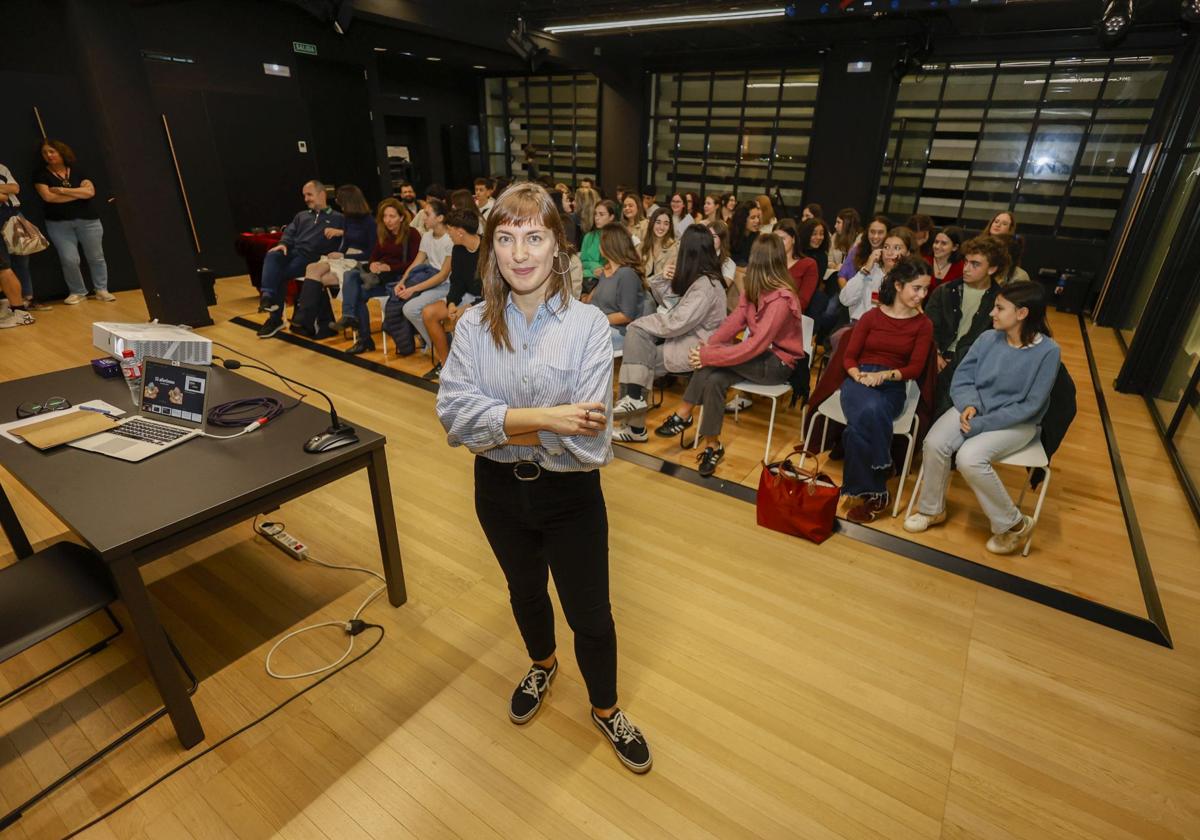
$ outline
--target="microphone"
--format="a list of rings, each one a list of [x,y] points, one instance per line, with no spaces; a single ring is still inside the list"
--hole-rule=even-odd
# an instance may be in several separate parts
[[[326,400],[329,405],[331,424],[329,428],[307,440],[303,447],[304,451],[310,453],[319,453],[359,442],[355,429],[341,421],[337,414],[332,399],[322,391],[312,386],[298,381],[263,366],[246,364],[234,359],[225,359],[222,364],[226,369],[235,370],[241,368],[254,369],[274,375],[284,381],[307,389],[318,394]]]

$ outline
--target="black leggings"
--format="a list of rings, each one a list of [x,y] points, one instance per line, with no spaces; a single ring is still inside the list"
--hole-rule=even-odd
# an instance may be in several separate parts
[[[616,677],[617,647],[608,589],[608,523],[598,470],[567,473],[544,472],[533,481],[521,481],[513,474],[513,465],[499,463],[477,455],[475,462],[476,510],[481,525],[506,577],[514,616],[531,660],[545,660],[556,651],[553,606],[547,590],[549,573],[553,576],[566,619],[574,634],[575,653],[592,705],[603,710],[617,704]]]

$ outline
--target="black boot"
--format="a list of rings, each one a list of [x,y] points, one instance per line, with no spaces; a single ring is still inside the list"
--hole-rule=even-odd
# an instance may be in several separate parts
[[[372,339],[360,336],[354,345],[346,351],[347,354],[354,355],[359,355],[368,352],[373,352],[376,348]]]

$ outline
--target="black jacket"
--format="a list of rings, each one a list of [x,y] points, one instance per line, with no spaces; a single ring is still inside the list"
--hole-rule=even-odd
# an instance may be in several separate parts
[[[934,417],[938,417],[953,404],[949,394],[951,381],[959,360],[963,359],[972,344],[982,333],[992,328],[992,320],[990,316],[1000,285],[994,281],[984,295],[969,328],[951,354],[948,349],[955,339],[962,315],[963,279],[958,279],[936,288],[925,306],[925,313],[933,323],[934,341],[937,352],[949,362],[939,374],[937,380]]]

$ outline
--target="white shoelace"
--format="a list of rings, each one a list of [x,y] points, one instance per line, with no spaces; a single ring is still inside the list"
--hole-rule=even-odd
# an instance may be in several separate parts
[[[623,739],[626,744],[630,744],[641,740],[641,732],[625,717],[624,712],[617,710],[608,721],[612,732],[619,738]]]
[[[534,698],[535,700],[539,698],[543,689],[539,687],[539,680],[548,684],[548,672],[539,669],[530,671],[522,682],[521,687],[522,692],[527,694]]]

